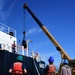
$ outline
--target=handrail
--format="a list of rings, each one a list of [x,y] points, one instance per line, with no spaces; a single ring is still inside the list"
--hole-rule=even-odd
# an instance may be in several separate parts
[[[16,37],[16,30],[15,30],[4,24],[0,22],[0,31],[4,32],[8,34],[11,32],[15,35],[13,36]]]

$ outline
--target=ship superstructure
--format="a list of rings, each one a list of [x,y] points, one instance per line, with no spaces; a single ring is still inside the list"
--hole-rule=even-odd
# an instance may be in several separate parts
[[[10,51],[8,52],[12,52],[12,46],[14,40],[17,45],[16,33],[16,30],[13,29],[9,27],[2,23],[0,23],[0,46],[1,48],[0,49]],[[17,49],[16,48],[16,50],[17,50]]]

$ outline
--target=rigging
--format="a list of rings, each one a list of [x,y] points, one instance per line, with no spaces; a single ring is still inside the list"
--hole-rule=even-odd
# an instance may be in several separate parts
[[[24,11],[24,19],[23,30],[23,35],[22,46],[24,46],[24,49],[27,48],[26,37],[26,33],[25,29],[26,31],[25,27],[26,29],[25,24],[25,9]]]

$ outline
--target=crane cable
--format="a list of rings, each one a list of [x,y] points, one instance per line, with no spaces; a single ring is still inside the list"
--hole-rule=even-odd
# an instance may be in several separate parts
[[[25,35],[26,33],[25,29],[26,31],[25,23],[26,23],[25,19],[26,21],[25,16],[25,8],[24,11],[24,19],[23,30],[23,36],[24,34],[23,39],[26,39]]]
[[[25,27],[25,8],[24,10],[24,19],[23,30],[23,35],[22,46],[24,46],[24,49],[28,48],[27,47],[26,38],[25,34],[26,36]]]

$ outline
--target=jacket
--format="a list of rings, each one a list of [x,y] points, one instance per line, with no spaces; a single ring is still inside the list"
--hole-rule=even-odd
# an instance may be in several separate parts
[[[65,65],[61,67],[61,71],[60,75],[71,75],[71,68],[67,65]]]

